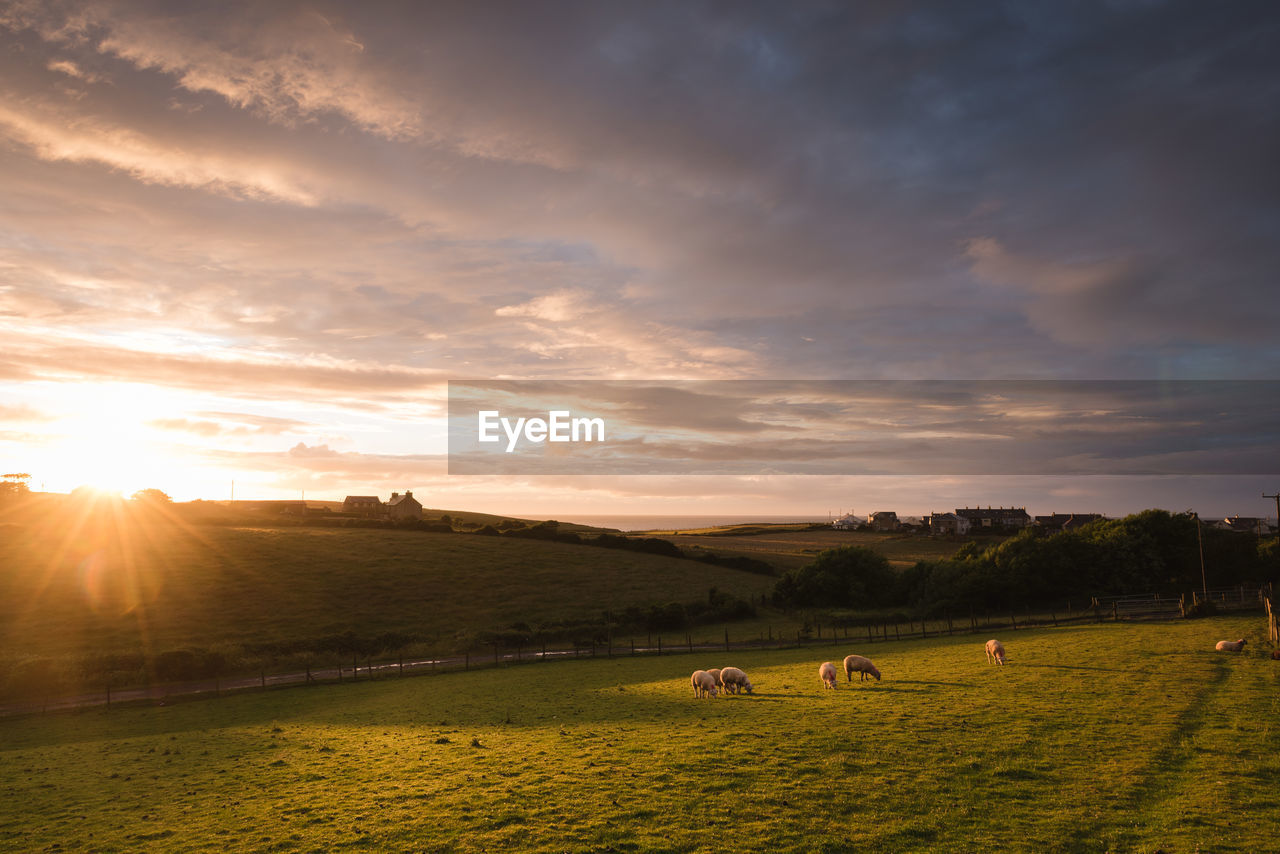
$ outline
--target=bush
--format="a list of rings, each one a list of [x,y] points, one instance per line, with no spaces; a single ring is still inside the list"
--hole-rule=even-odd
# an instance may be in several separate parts
[[[785,574],[775,586],[774,602],[787,606],[848,607],[870,608],[892,603],[897,593],[896,578],[885,557],[867,548],[856,546],[846,546],[820,553],[813,563]]]

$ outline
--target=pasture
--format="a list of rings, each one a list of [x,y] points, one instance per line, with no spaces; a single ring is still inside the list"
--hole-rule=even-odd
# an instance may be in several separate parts
[[[1119,623],[1005,633],[1009,666],[987,665],[980,636],[742,653],[581,660],[237,695],[216,700],[0,721],[0,850],[127,851],[773,851],[1254,852],[1273,849],[1280,826],[1280,662],[1268,661],[1260,617],[1235,617],[1165,623]],[[746,669],[756,694],[694,701],[688,679],[691,670],[733,663]],[[885,676],[882,682],[821,688],[816,666],[851,652],[870,654]],[[1215,653],[1214,640],[1244,636],[1252,643],[1244,654]]]
[[[0,656],[9,661],[29,656],[71,660],[84,655],[271,642],[305,641],[350,630],[363,636],[398,631],[444,649],[466,646],[468,636],[522,622],[532,625],[562,619],[599,619],[605,610],[641,604],[705,600],[710,586],[743,599],[771,591],[775,579],[668,557],[585,546],[482,536],[368,529],[188,527],[161,517],[91,519],[77,528],[63,521],[2,526],[0,540]]]
[[[638,532],[636,536],[660,536],[687,550],[700,548],[726,555],[740,555],[766,561],[784,571],[809,564],[822,551],[851,545],[867,547],[885,556],[896,570],[904,569],[922,560],[938,560],[951,557],[969,538],[943,537],[872,531],[841,531],[830,528],[810,529],[806,526],[761,524],[676,532]],[[1001,537],[985,536],[972,539],[983,548],[1001,541]]]

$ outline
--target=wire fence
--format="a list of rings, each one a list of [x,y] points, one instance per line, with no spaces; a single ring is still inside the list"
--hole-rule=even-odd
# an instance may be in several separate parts
[[[447,657],[381,658],[271,673],[264,669],[255,675],[137,685],[104,686],[101,690],[35,697],[0,703],[0,716],[26,715],[87,708],[109,709],[120,705],[161,704],[248,691],[375,680],[583,658],[645,656],[813,647],[851,643],[879,643],[1080,624],[1146,619],[1174,619],[1185,616],[1190,606],[1208,600],[1217,612],[1268,611],[1272,589],[1241,585],[1172,597],[1167,594],[1104,596],[1065,601],[1062,610],[1032,609],[970,612],[962,617],[951,615],[925,620],[898,617],[879,620],[862,619],[855,624],[812,619],[793,633],[774,632],[771,628],[752,637],[734,636],[726,627],[722,641],[694,640],[692,633],[662,633],[609,638],[605,643],[580,643],[570,647],[524,646],[503,649],[500,645]]]

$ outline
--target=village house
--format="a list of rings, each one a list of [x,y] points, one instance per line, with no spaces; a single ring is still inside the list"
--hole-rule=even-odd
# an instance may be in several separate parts
[[[957,508],[955,514],[968,519],[972,529],[1021,529],[1031,524],[1031,518],[1024,508],[993,508]]]
[[[925,520],[931,534],[938,535],[962,535],[967,534],[970,528],[970,523],[968,519],[953,513],[940,513],[932,512]]]
[[[407,491],[402,495],[394,491],[386,506],[387,515],[394,520],[408,519],[413,520],[420,520],[422,516],[422,506],[412,495],[412,491]]]
[[[378,517],[383,515],[384,507],[380,499],[376,496],[347,496],[343,501],[342,513],[370,517]]]
[[[876,531],[897,531],[901,525],[895,511],[878,511],[868,515],[867,520],[867,525]]]
[[[839,530],[856,530],[864,525],[861,519],[851,512],[831,522],[833,528]]]
[[[1260,536],[1270,533],[1270,526],[1265,518],[1253,517],[1244,517],[1238,515],[1226,518],[1218,522],[1213,523],[1214,527],[1239,533],[1252,533]]]

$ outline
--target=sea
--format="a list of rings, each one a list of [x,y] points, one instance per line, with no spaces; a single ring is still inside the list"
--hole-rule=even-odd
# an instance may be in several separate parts
[[[748,515],[576,515],[555,517],[561,522],[616,529],[623,531],[699,529],[716,526],[756,523],[798,523],[825,522],[829,520],[815,516]]]

